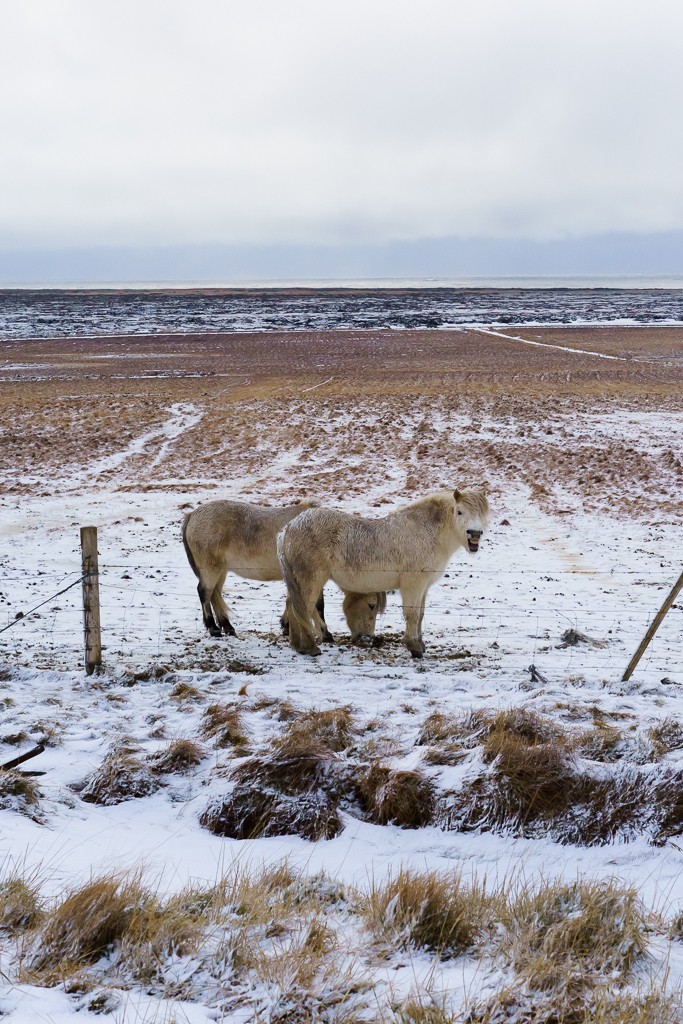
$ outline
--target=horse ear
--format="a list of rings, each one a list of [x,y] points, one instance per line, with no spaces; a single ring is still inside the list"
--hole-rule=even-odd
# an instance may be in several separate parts
[[[459,500],[463,497],[460,491],[456,488],[454,491],[454,497],[456,502],[461,501]]]

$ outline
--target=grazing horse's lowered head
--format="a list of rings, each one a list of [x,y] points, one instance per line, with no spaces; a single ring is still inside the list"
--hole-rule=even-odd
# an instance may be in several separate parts
[[[454,525],[462,545],[471,553],[477,554],[481,537],[488,525],[489,507],[488,502],[484,494],[478,491],[454,489],[453,496],[455,504],[454,511]]]

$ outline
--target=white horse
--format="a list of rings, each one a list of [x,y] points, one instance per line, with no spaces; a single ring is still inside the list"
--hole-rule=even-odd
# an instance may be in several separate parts
[[[304,512],[286,526],[278,538],[277,547],[283,576],[288,588],[287,611],[289,616],[291,645],[302,654],[319,654],[320,630],[315,620],[315,601],[330,578],[343,590],[364,593],[393,590],[400,590],[406,627],[404,640],[413,657],[420,658],[426,649],[422,639],[422,626],[427,590],[442,575],[457,548],[462,547],[474,554],[478,551],[480,538],[488,523],[489,506],[484,493],[457,489],[427,496],[382,518],[369,520],[326,508],[313,508]]]

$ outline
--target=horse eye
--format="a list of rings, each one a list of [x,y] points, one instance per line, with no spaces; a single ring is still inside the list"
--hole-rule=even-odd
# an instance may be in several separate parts
[[[461,516],[463,514],[461,510],[458,510],[457,513],[457,515]]]
[[[369,608],[372,612],[375,609],[376,605],[374,604],[369,604]]]

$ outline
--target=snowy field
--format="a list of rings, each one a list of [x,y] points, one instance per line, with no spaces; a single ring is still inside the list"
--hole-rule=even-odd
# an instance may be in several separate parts
[[[680,340],[632,358],[658,363],[654,373],[663,384],[605,381],[615,340],[556,338],[550,333],[509,340],[531,379],[536,397],[507,406],[504,385],[474,376],[328,395],[326,356],[295,381],[281,372],[280,392],[271,378],[225,397],[225,379],[185,383],[178,373],[165,393],[155,379],[139,416],[132,400],[117,430],[127,388],[143,401],[123,353],[110,353],[112,377],[93,383],[94,351],[83,370],[83,349],[62,379],[38,347],[24,352],[17,342],[0,367],[8,386],[20,385],[25,400],[4,420],[3,434],[21,436],[21,461],[3,460],[5,494],[0,505],[0,759],[6,761],[41,741],[46,751],[22,766],[45,773],[36,779],[40,798],[29,805],[16,795],[2,795],[0,843],[4,878],[29,880],[49,908],[95,876],[136,872],[161,897],[209,886],[236,871],[253,875],[286,862],[297,879],[325,876],[346,895],[324,905],[333,941],[321,961],[335,962],[335,978],[314,970],[306,983],[285,960],[297,928],[289,920],[264,964],[209,971],[204,956],[169,947],[152,977],[125,971],[112,950],[62,977],[30,974],[43,933],[4,931],[0,1011],[11,1021],[549,1021],[547,989],[535,989],[500,937],[507,926],[502,918],[487,939],[455,955],[437,955],[412,940],[373,939],[349,894],[367,893],[395,879],[400,871],[455,873],[493,895],[557,882],[608,881],[635,890],[647,918],[645,947],[627,978],[616,970],[593,982],[613,1002],[683,985],[683,943],[671,923],[683,912],[683,819],[664,834],[648,816],[624,819],[601,843],[570,836],[542,814],[532,821],[488,818],[457,794],[486,802],[486,790],[466,789],[494,776],[496,759],[487,761],[485,733],[497,714],[518,709],[553,724],[575,776],[616,785],[678,779],[683,770],[683,599],[678,599],[630,681],[620,680],[635,648],[681,570],[681,453],[683,452]],[[204,634],[194,580],[179,539],[183,512],[218,495],[275,504],[311,492],[337,506],[378,516],[450,481],[453,486],[486,486],[492,507],[491,526],[476,557],[461,551],[428,595],[424,631],[428,654],[414,662],[402,645],[399,595],[390,595],[386,615],[377,622],[383,644],[372,649],[350,646],[341,613],[341,598],[331,585],[326,618],[338,641],[317,659],[298,657],[278,633],[284,585],[227,578],[227,599],[239,637],[215,640]],[[290,833],[247,839],[216,835],[200,824],[203,810],[232,793],[231,772],[246,756],[269,756],[288,727],[309,711],[349,708],[353,740],[336,752],[334,761],[420,775],[436,801],[432,819],[418,828],[380,822],[362,802],[340,802],[340,830],[332,838],[312,841]],[[174,740],[198,743],[200,758],[184,772],[159,773],[147,794],[115,803],[86,802],[87,783],[114,750],[153,765]],[[86,678],[82,669],[79,526],[98,527],[104,673]],[[106,426],[86,454],[77,414],[45,433],[54,394],[96,393]],[[220,744],[207,725],[207,707],[231,710],[242,737]],[[650,1013],[570,1019],[676,1021],[678,1011],[652,1005]],[[431,737],[425,723],[461,722],[449,740]],[[184,472],[210,445],[213,475]],[[517,990],[512,1010],[495,1001],[503,990]],[[370,426],[366,442],[351,422],[360,414]],[[51,388],[32,411],[24,396]],[[565,392],[557,398],[547,374],[556,372]],[[301,426],[312,415],[322,444]],[[467,379],[473,395],[449,401]],[[252,440],[235,444],[235,435],[253,428]],[[462,722],[490,723],[466,735]],[[386,424],[377,445],[378,406]],[[213,365],[213,375],[243,368]]]

